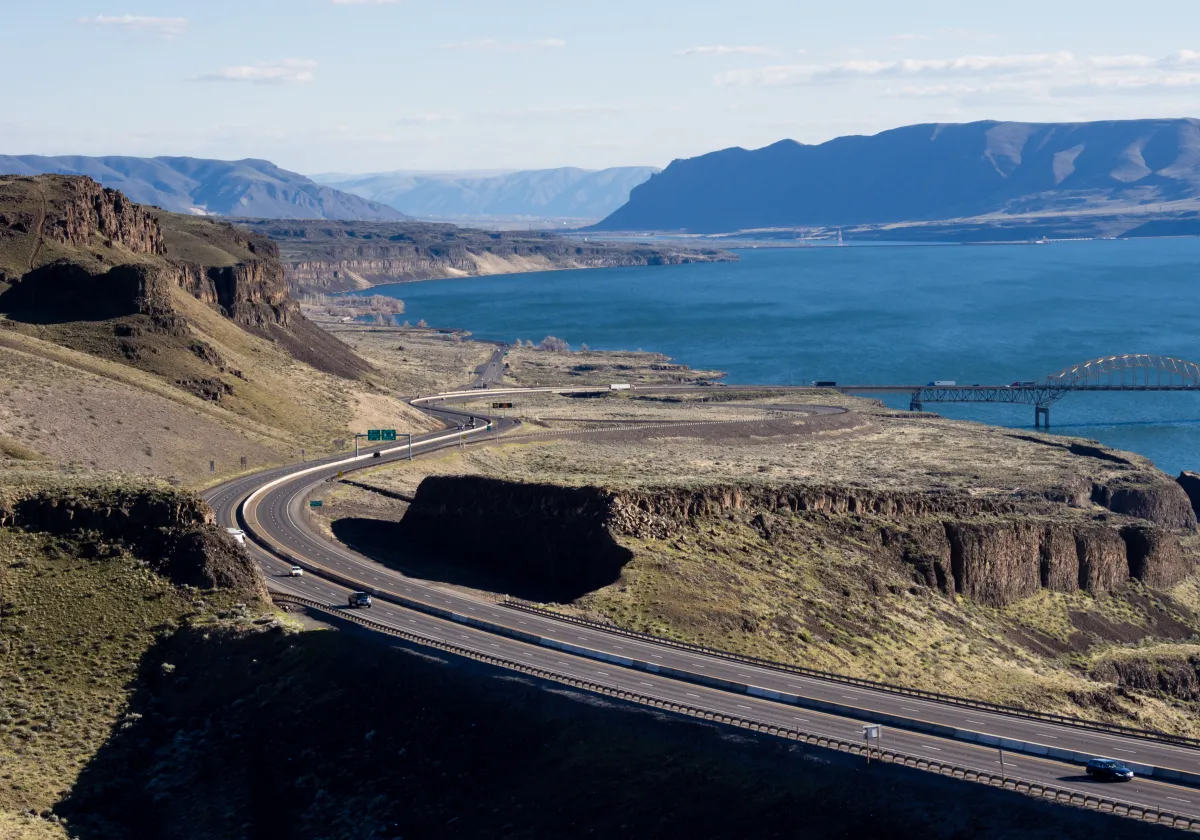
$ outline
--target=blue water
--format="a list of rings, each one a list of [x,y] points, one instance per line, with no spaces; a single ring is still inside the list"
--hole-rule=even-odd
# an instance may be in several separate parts
[[[937,378],[988,384],[1036,379],[1081,361],[1118,353],[1154,353],[1200,361],[1200,238],[1012,246],[874,247],[744,250],[741,263],[538,273],[393,285],[372,290],[404,299],[409,320],[465,328],[484,339],[540,339],[549,334],[596,349],[642,349],[662,352],[694,367],[727,370],[729,383],[804,384],[816,378],[858,383],[923,383]],[[1070,394],[1051,409],[1055,432],[1086,437],[1143,454],[1167,471],[1200,468],[1200,394],[1078,394]],[[938,404],[927,407],[947,416],[1018,427],[1033,427],[1032,406]],[[907,409],[907,397],[897,396],[887,402]]]

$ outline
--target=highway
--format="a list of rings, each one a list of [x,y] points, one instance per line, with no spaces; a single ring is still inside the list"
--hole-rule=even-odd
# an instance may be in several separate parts
[[[307,500],[340,470],[374,466],[407,457],[406,449],[398,446],[380,453],[366,452],[357,461],[341,456],[240,477],[204,494],[224,527],[242,525],[266,546],[302,564],[308,573],[302,578],[285,577],[290,563],[255,545],[249,546],[274,587],[341,608],[350,589],[322,577],[321,573],[380,595],[369,615],[372,620],[571,677],[586,679],[634,692],[848,740],[862,741],[862,722],[897,717],[957,729],[958,739],[885,725],[884,747],[989,771],[1000,769],[998,749],[961,738],[991,735],[1083,754],[1117,758],[1138,767],[1146,765],[1200,775],[1200,749],[1090,730],[943,703],[877,689],[824,680],[678,648],[513,609],[404,576],[358,554],[319,533],[306,515]],[[1118,787],[1088,780],[1079,765],[1005,750],[1004,768],[1011,776],[1200,817],[1200,788],[1144,777]],[[466,440],[481,440],[519,424],[498,418],[494,432],[483,429],[435,433],[414,438],[414,451],[419,454]],[[479,397],[479,391],[464,391],[415,401],[437,416],[455,428],[466,416],[445,403]],[[746,685],[757,693],[777,693],[779,700],[746,694]],[[715,680],[743,688],[715,688],[703,683]],[[460,618],[451,621],[428,613],[449,611]],[[388,597],[407,601],[415,610],[387,601]]]

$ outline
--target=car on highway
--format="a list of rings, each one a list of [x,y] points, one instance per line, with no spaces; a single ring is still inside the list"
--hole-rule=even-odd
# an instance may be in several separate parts
[[[230,527],[225,529],[227,534],[236,542],[241,546],[246,546],[246,536],[244,530]]]
[[[1103,781],[1131,781],[1134,777],[1134,772],[1117,760],[1101,758],[1094,758],[1089,761],[1086,767],[1087,776]]]
[[[356,592],[350,594],[348,598],[348,606],[352,608],[370,608],[372,604],[372,598],[370,594],[363,592]]]
[[[299,577],[303,576],[304,572],[303,568],[297,565],[294,565],[290,567],[289,576],[294,577]]]

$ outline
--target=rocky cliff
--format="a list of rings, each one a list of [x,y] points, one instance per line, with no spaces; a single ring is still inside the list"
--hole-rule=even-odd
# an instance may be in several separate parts
[[[49,326],[40,335],[84,351],[144,367],[207,399],[220,400],[233,386],[213,375],[230,372],[215,354],[197,346],[173,296],[181,289],[246,329],[283,345],[291,355],[329,373],[354,379],[371,368],[346,347],[305,320],[291,296],[277,246],[269,239],[212,219],[180,216],[134,204],[118,191],[103,188],[88,178],[57,176],[0,177],[0,309],[13,322]],[[212,364],[198,369],[188,361],[194,357]]]
[[[552,234],[478,231],[441,224],[404,223],[400,224],[315,222],[287,222],[247,220],[241,224],[278,242],[292,288],[296,292],[336,292],[367,288],[378,284],[449,277],[563,269],[660,265],[736,260],[735,254],[714,249],[690,249],[665,245],[657,247],[570,239]]]
[[[113,543],[123,545],[141,558],[148,566],[177,584],[207,589],[216,587],[239,590],[249,597],[266,598],[265,580],[255,563],[218,527],[211,509],[194,494],[176,490],[143,488],[111,488],[89,485],[75,487],[25,491],[0,487],[0,528],[17,528],[69,537],[82,542],[90,555],[103,557]]]
[[[998,500],[953,493],[899,492],[835,486],[713,486],[700,489],[614,490],[521,484],[480,477],[429,477],[422,482],[403,524],[413,535],[441,541],[442,551],[460,564],[488,563],[504,567],[515,585],[544,577],[562,583],[552,600],[566,601],[592,588],[615,582],[632,555],[621,546],[624,540],[672,540],[682,533],[734,521],[773,537],[770,523],[806,523],[831,535],[851,538],[879,557],[909,570],[908,575],[922,586],[996,606],[1012,603],[1040,591],[1107,593],[1134,579],[1153,587],[1171,587],[1191,571],[1195,560],[1184,553],[1179,536],[1195,531],[1195,518],[1181,515],[1187,499],[1178,485],[1169,481],[1094,493],[1123,508],[1117,514],[1045,498]]]

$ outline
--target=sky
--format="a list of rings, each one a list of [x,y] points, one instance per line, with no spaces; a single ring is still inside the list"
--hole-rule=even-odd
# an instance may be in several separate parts
[[[1200,9],[1194,0],[1157,0],[1131,5],[1125,0],[954,0],[824,0],[507,0],[0,0],[0,23],[10,75],[0,109],[0,154],[181,155],[227,159],[264,158],[301,173],[665,165],[673,160],[733,146],[757,148],[785,138],[811,143],[915,123],[983,120],[1067,121],[1200,116]]]

